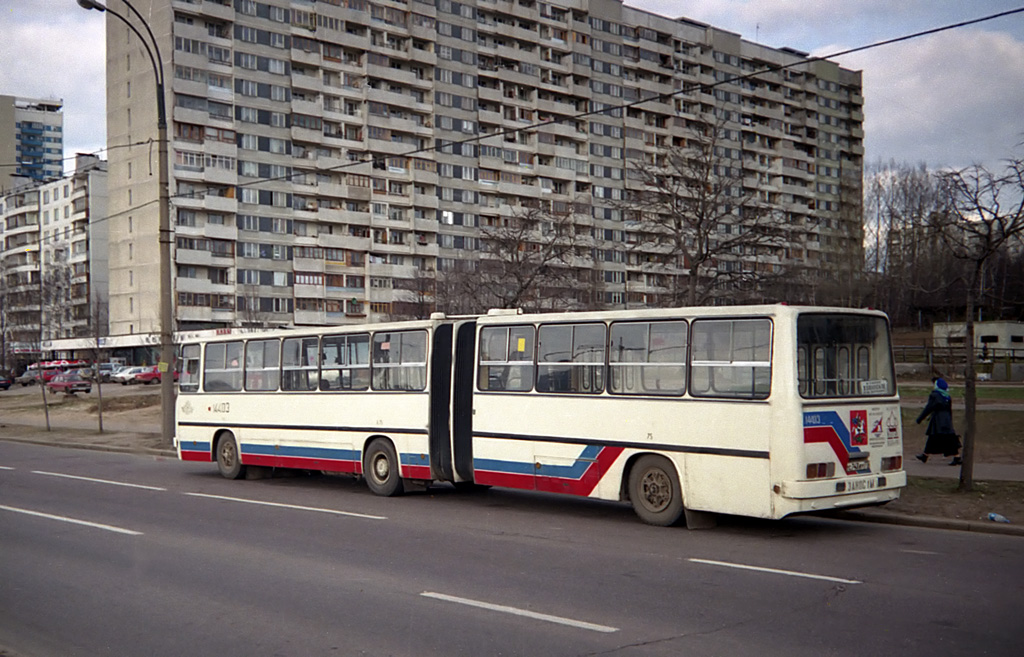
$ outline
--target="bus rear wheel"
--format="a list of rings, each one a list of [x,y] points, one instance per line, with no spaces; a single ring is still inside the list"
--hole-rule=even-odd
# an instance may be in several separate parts
[[[646,455],[639,458],[630,471],[628,485],[630,500],[636,514],[646,523],[658,526],[670,526],[676,524],[683,515],[684,507],[678,475],[672,463],[663,457],[654,455]]]
[[[241,463],[239,450],[237,442],[232,433],[229,432],[222,435],[217,443],[216,452],[216,458],[219,472],[224,477],[232,480],[241,478],[245,473],[245,466]]]
[[[368,486],[373,493],[382,496],[395,496],[401,494],[404,490],[403,483],[400,476],[400,468],[396,452],[390,441],[382,438],[377,438],[370,443],[364,455],[363,470]]]

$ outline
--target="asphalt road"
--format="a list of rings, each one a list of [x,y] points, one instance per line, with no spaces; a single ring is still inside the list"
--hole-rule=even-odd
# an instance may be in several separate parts
[[[1024,635],[1019,620],[1024,588],[1022,538],[808,518],[778,522],[726,518],[715,530],[663,529],[642,525],[625,505],[508,491],[467,494],[444,488],[391,500],[371,495],[362,483],[336,477],[299,477],[233,482],[221,479],[213,466],[164,459],[0,442],[0,651],[33,657],[82,655],[560,655],[1016,655]]]

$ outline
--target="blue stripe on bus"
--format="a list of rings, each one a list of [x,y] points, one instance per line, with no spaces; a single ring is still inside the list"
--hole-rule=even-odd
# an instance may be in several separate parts
[[[401,464],[409,466],[417,465],[422,466],[430,466],[429,458],[426,454],[416,453],[403,453],[399,455]]]
[[[523,474],[562,478],[567,479],[580,479],[596,459],[603,447],[596,445],[588,445],[576,459],[572,465],[561,465],[543,464],[538,468],[535,463],[478,458],[474,458],[474,469],[515,474]]]
[[[360,461],[360,451],[351,449],[337,449],[306,447],[262,445],[244,444],[240,447],[242,455],[249,455],[306,458],[348,461]]]
[[[848,429],[846,425],[842,420],[837,412],[833,411],[804,412],[804,427],[827,426],[833,429],[842,442],[847,451],[853,453],[861,451],[859,447],[851,445],[851,437]]]

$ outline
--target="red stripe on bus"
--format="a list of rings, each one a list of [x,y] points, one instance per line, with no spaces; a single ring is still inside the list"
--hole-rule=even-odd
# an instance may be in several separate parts
[[[474,482],[481,485],[530,490],[534,490],[535,486],[535,478],[533,475],[479,470],[474,470]]]
[[[432,480],[433,478],[430,466],[414,465],[404,465],[401,467],[402,477],[406,478],[415,479]]]
[[[269,467],[276,467],[357,474],[361,473],[361,464],[357,461],[349,461],[295,457],[243,454],[242,460],[244,464],[249,465]]]
[[[849,460],[848,451],[834,428],[827,426],[804,427],[804,443],[825,443],[829,444],[841,463],[844,474]]]
[[[538,491],[552,492],[582,496],[589,496],[600,481],[601,478],[622,452],[624,448],[618,447],[606,447],[601,450],[594,462],[590,464],[579,479],[574,479],[537,475],[535,484]]]
[[[181,460],[184,461],[209,462],[213,460],[210,453],[205,451],[189,451],[181,450]]]

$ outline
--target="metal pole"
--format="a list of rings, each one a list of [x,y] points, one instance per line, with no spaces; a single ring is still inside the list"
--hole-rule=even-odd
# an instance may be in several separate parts
[[[160,354],[158,370],[161,374],[161,432],[163,440],[169,444],[173,441],[175,422],[175,397],[173,371],[174,361],[173,326],[173,292],[171,270],[171,243],[173,239],[170,222],[169,205],[168,144],[164,80],[162,68],[162,60],[157,42],[147,21],[127,0],[121,0],[144,26],[150,41],[126,17],[112,10],[95,0],[76,0],[82,8],[108,12],[127,26],[140,39],[148,54],[154,71],[156,90],[158,141],[159,224],[158,228],[160,291],[160,315],[159,320]]]

